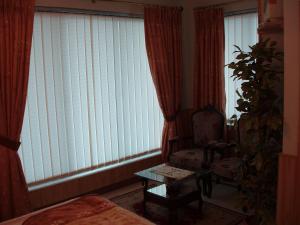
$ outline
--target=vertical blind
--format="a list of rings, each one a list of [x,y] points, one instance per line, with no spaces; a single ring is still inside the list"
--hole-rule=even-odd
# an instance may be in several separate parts
[[[31,57],[29,85],[26,109],[21,139],[22,144],[19,153],[24,169],[27,182],[30,183],[61,175],[66,175],[84,169],[116,163],[128,158],[160,148],[163,120],[149,69],[145,46],[144,28],[143,19],[56,13],[43,13],[35,13],[33,41]]]
[[[258,40],[257,30],[258,26],[258,17],[257,13],[249,13],[238,15],[225,17],[224,26],[225,24],[225,65],[229,64],[229,63],[234,61],[236,54],[232,53],[237,49],[233,46],[235,45],[239,46],[243,51],[248,51],[250,50],[249,46],[254,45]],[[241,114],[235,109],[238,96],[236,92],[240,87],[241,81],[235,80],[231,77],[234,71],[225,66],[225,80],[226,102],[226,115],[228,119],[234,114],[238,116]]]

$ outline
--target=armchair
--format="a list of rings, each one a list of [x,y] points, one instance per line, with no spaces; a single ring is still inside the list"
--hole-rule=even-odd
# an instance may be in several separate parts
[[[237,183],[238,190],[239,188],[240,190],[240,186],[237,182],[239,177],[239,169],[243,162],[243,159],[240,153],[236,151],[232,148],[227,148],[225,152],[226,152],[226,154],[222,154],[218,157],[215,157],[215,159],[211,166],[212,173],[217,177],[217,181],[223,180],[232,183]],[[249,147],[245,140],[247,140],[247,135],[248,135],[245,131],[245,120],[241,119],[239,119],[237,125],[237,143],[241,152],[243,149],[247,149]],[[211,154],[215,154],[214,152],[218,150],[214,148],[209,149],[210,153]],[[255,138],[252,139],[255,140]]]
[[[212,106],[208,106],[204,108],[197,111],[192,114],[190,123],[193,131],[191,136],[181,136],[175,137],[169,140],[169,143],[171,151],[169,157],[169,163],[180,168],[183,168],[191,170],[198,170],[204,167],[208,168],[213,159],[208,157],[210,156],[207,151],[209,149],[216,145],[220,145],[220,141],[221,141],[223,137],[224,123],[224,116],[213,107]],[[182,144],[183,143],[190,143],[189,146]]]

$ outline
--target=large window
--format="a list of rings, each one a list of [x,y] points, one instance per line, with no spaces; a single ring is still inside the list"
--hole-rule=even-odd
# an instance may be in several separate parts
[[[249,46],[254,45],[258,40],[257,30],[258,24],[258,19],[257,13],[249,13],[238,15],[225,17],[225,65],[233,61],[234,61],[236,55],[233,52],[236,50],[234,46],[235,45],[239,46],[242,50],[246,51],[250,50]],[[239,117],[239,112],[234,108],[237,106],[236,102],[238,98],[236,92],[240,87],[241,82],[237,80],[235,82],[231,76],[233,71],[227,67],[225,67],[225,80],[226,102],[226,115],[228,119],[235,114]]]
[[[22,144],[19,152],[24,169],[27,182],[30,183],[62,175],[66,175],[91,168],[109,165],[143,154],[160,147],[163,118],[158,103],[150,72],[145,48],[143,19],[54,13],[43,13],[35,13],[33,41],[30,70],[29,87],[25,116],[21,139]]]

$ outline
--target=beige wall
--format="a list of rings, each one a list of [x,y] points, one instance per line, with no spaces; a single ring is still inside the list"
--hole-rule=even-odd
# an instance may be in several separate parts
[[[184,5],[183,18],[183,34],[184,32],[183,42],[184,68],[183,91],[182,96],[183,108],[187,108],[192,107],[193,79],[193,69],[195,49],[195,27],[193,15],[193,9],[199,7],[203,7],[211,5],[221,4],[226,3],[224,6],[224,11],[227,12],[256,8],[257,6],[257,0],[243,0],[232,2],[235,0],[183,0],[182,3]]]

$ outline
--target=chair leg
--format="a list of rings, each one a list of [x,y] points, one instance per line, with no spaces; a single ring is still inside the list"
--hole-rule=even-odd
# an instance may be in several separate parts
[[[208,197],[211,198],[212,196],[212,175],[210,175],[208,181]]]
[[[221,178],[218,176],[216,176],[216,184],[220,184],[221,182]]]
[[[210,173],[208,176],[203,179],[203,194],[209,198],[211,198],[212,192],[212,176]]]

